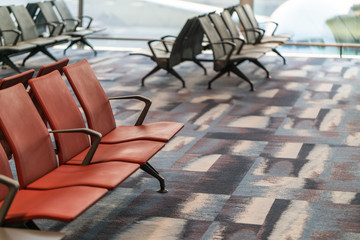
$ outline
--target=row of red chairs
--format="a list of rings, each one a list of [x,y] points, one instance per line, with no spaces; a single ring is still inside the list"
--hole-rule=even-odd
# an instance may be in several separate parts
[[[43,218],[64,221],[71,221],[92,205],[109,191],[116,187],[140,168],[160,181],[160,192],[166,192],[164,178],[148,162],[161,148],[183,128],[184,124],[176,122],[158,122],[146,124],[143,123],[151,104],[149,99],[135,95],[118,97],[109,99],[136,99],[144,102],[145,106],[134,126],[116,126],[114,117],[109,100],[90,65],[85,59],[68,66],[69,58],[44,66],[33,79],[34,69],[5,79],[0,81],[0,127],[14,159],[18,178],[18,182],[14,180],[4,148],[0,148],[0,225],[18,225],[29,228],[37,228],[32,219]],[[88,128],[77,104],[62,76],[64,72],[85,114]],[[53,134],[56,146],[56,153],[50,134]],[[47,122],[51,129],[49,133],[47,126]],[[29,84],[30,91],[25,91]]]

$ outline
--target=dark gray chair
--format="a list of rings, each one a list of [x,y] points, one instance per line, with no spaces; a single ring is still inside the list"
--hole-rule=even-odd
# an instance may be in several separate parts
[[[260,45],[272,48],[272,51],[276,53],[278,55],[283,59],[283,63],[286,64],[286,60],[276,48],[280,46],[284,42],[269,42],[264,38],[264,31],[261,30],[253,27],[242,6],[238,5],[234,9],[236,13],[239,18],[240,24],[242,25],[242,29],[241,30],[243,31],[246,38],[247,43],[255,45],[262,44]]]
[[[259,45],[246,44],[246,41],[238,35],[236,37],[231,35],[222,17],[218,14],[214,12],[215,13],[210,13],[209,16],[213,24],[219,35],[223,41],[231,41],[235,43],[236,45],[236,54],[248,52],[261,52],[265,53],[273,50],[271,47],[266,47],[266,45],[263,46]],[[228,46],[223,46],[226,47],[230,47]]]
[[[180,32],[175,41],[170,43],[170,46],[167,45],[167,41],[162,39],[156,40],[152,40],[148,42],[148,48],[133,52],[129,55],[142,55],[148,57],[156,63],[156,66],[147,74],[143,77],[141,83],[144,87],[144,82],[146,78],[153,74],[161,69],[165,70],[174,76],[182,82],[182,86],[185,87],[186,86],[185,82],[181,76],[174,70],[174,67],[184,61],[183,51],[184,43],[186,47],[190,46],[193,41],[188,34],[196,20],[196,18],[192,18],[187,20]],[[187,53],[186,57],[188,57],[192,59],[194,54],[198,53],[198,50],[191,53]]]
[[[70,43],[64,51],[64,55],[68,49],[72,46],[77,43],[81,43],[91,48],[95,56],[98,55],[96,51],[90,43],[86,40],[86,36],[93,34],[97,32],[105,30],[105,28],[95,28],[91,26],[93,19],[89,16],[82,16],[82,19],[75,18],[66,4],[63,0],[56,0],[51,2],[55,7],[61,18],[64,25],[64,34],[71,35],[72,39]],[[80,26],[84,19],[88,20],[87,26],[85,28],[81,28]]]
[[[210,44],[212,50],[213,56],[212,63],[213,61],[213,68],[218,74],[208,82],[208,89],[211,89],[211,85],[213,81],[214,81],[226,73],[231,72],[235,74],[239,77],[245,80],[250,86],[250,90],[253,91],[254,89],[253,85],[249,78],[238,69],[236,66],[245,61],[249,61],[254,63],[263,69],[268,73],[266,69],[258,60],[258,59],[265,54],[262,52],[251,52],[235,54],[236,45],[230,41],[222,41],[218,33],[212,23],[209,16],[205,15],[198,18]],[[229,48],[223,46],[225,45],[231,46]]]
[[[55,37],[41,37],[37,30],[35,23],[31,17],[25,6],[21,5],[13,5],[9,7],[10,11],[12,12],[16,20],[19,29],[21,33],[22,40],[28,43],[36,46],[28,55],[28,56],[23,59],[23,66],[29,58],[33,56],[39,52],[43,53],[55,61],[57,60],[46,48],[56,45],[65,43],[69,41],[68,37],[63,37],[59,38]]]
[[[271,35],[265,35],[265,29],[261,28],[259,23],[256,18],[254,13],[250,5],[248,4],[243,4],[242,7],[251,24],[254,29],[258,29],[263,32],[262,37],[262,42],[274,42],[283,43],[287,41],[292,37],[290,36],[292,35],[288,34],[275,35],[275,31],[277,30],[278,25],[279,24],[273,21],[268,21],[265,23],[270,24],[272,24],[276,27],[274,27],[272,32]]]
[[[4,6],[0,6],[0,20],[1,18],[0,25],[0,62],[11,67],[14,71],[20,72],[19,68],[11,61],[10,57],[16,55],[28,53],[32,50],[36,48],[36,46],[32,44],[25,42],[21,41],[21,31],[17,29],[17,27],[13,21],[7,7]]]

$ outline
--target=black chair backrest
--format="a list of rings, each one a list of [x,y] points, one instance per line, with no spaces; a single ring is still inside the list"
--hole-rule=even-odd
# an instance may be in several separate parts
[[[1,18],[0,25],[0,29],[2,32],[1,36],[2,40],[2,41],[1,45],[4,46],[12,45],[12,44],[15,40],[17,38],[17,34],[14,32],[11,31],[17,31],[17,28],[14,22],[11,17],[11,15],[7,7],[5,6],[0,6],[0,20]]]
[[[202,44],[204,35],[204,30],[203,30],[197,17],[196,17],[192,19],[192,24],[183,43],[183,47],[182,54],[183,59],[193,59],[199,54],[202,52],[203,48]]]
[[[242,25],[243,29],[245,32],[245,36],[248,43],[255,44],[259,35],[253,27],[242,6],[237,6],[236,8],[235,6],[235,11],[237,14],[239,18],[240,24]]]
[[[179,33],[172,47],[172,48],[169,61],[169,67],[175,66],[181,62],[182,62],[183,57],[182,55],[183,47],[183,43],[186,38],[189,31],[194,20],[192,19],[188,19]]]
[[[214,60],[216,60],[222,57],[227,54],[224,51],[223,44],[220,44],[222,41],[219,35],[215,29],[209,17],[208,15],[199,17],[199,21],[206,35],[209,42],[210,42],[214,58]]]
[[[35,24],[29,13],[25,7],[26,6],[20,5],[11,5],[9,7],[12,13],[13,13],[19,28],[22,33],[22,38],[24,41],[29,40],[35,39],[39,37],[39,33],[38,32]]]

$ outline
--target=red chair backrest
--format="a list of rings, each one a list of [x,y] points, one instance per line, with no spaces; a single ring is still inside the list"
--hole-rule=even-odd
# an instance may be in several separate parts
[[[35,78],[29,81],[30,86],[37,100],[45,114],[52,130],[62,129],[85,128],[85,122],[80,111],[65,82],[58,71],[54,71],[38,78]],[[57,147],[60,164],[64,163],[85,149],[90,146],[90,141],[87,135],[82,133],[61,133],[54,135]]]
[[[15,85],[19,83],[22,83],[26,89],[28,86],[28,80],[32,78],[34,74],[35,70],[32,69],[9,77],[3,78],[0,82],[0,90],[3,89],[8,88]],[[10,147],[3,134],[1,130],[0,131],[0,142],[4,149],[9,160],[10,159],[12,158],[12,153]]]
[[[86,116],[87,121],[89,128],[93,129],[99,132],[103,135],[105,135],[116,127],[115,121],[111,106],[107,96],[94,72],[86,59],[83,60],[74,64],[64,67],[64,72],[73,90],[83,109]]]
[[[8,177],[13,178],[12,172],[4,149],[0,146],[0,174]],[[0,202],[5,199],[6,196],[8,192],[8,188],[5,185],[1,184],[0,185]]]
[[[24,87],[21,83],[14,86],[0,91],[0,101],[2,105],[0,109],[0,127],[3,131],[5,136],[9,143],[14,156],[18,178],[20,184],[20,188],[24,188],[29,184],[40,177],[51,171],[57,167],[57,162],[51,139],[49,133]]]
[[[42,66],[39,70],[39,71],[36,76],[37,77],[39,77],[47,74],[53,71],[58,70],[61,75],[63,74],[63,67],[64,67],[68,64],[69,60],[70,59],[67,58],[60,60],[56,62],[46,65]]]
[[[28,86],[28,80],[32,78],[34,74],[35,70],[32,69],[9,77],[3,78],[0,82],[0,90],[3,89],[13,86],[19,83],[22,83],[26,89]]]

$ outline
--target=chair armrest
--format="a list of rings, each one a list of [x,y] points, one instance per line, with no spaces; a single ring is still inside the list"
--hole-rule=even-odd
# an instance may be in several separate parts
[[[176,40],[176,36],[172,35],[164,35],[166,36],[162,36],[161,39],[161,40],[165,40],[167,38],[175,38]],[[167,46],[165,41],[162,41],[162,43],[167,53],[168,52],[169,52],[168,46]]]
[[[236,46],[236,44],[232,42],[228,41],[224,41],[219,44],[226,44],[231,46],[232,47],[228,54],[226,58],[226,62],[227,62],[229,61],[231,56],[233,55],[233,51],[235,50]]]
[[[166,43],[166,40],[156,39],[148,41],[148,46],[153,55],[153,57],[157,59],[157,58],[154,48],[152,46],[153,43],[156,42],[161,42],[165,47],[165,52],[169,52],[169,50],[165,43]]]
[[[220,44],[224,45],[225,44],[230,45],[232,47],[230,51],[227,53],[226,60],[225,58],[226,63],[229,61],[231,56],[232,56],[233,52],[234,51],[236,46],[233,42],[227,41],[221,41],[223,42],[219,42],[211,43],[211,45]]]
[[[51,133],[72,133],[77,132],[87,134],[93,137],[93,142],[92,140],[91,146],[83,161],[81,165],[89,165],[91,161],[102,138],[102,134],[94,130],[86,128],[78,128],[76,129],[71,129],[55,130],[48,131]]]
[[[89,16],[85,16],[87,15],[83,16],[82,15],[81,19],[88,19],[88,23],[86,27],[86,29],[89,29],[91,24],[93,20],[93,18]]]
[[[258,29],[244,29],[245,32],[254,32],[255,34],[256,35],[257,35],[255,40],[255,44],[258,43],[260,43],[263,36],[262,32]]]
[[[135,126],[142,125],[145,118],[149,110],[152,103],[153,102],[149,99],[145,97],[137,95],[130,95],[128,96],[114,97],[110,97],[109,100],[113,100],[130,99],[136,99],[141,101],[145,103],[145,105],[142,111],[135,124]]]
[[[9,191],[0,209],[0,226],[2,226],[5,220],[5,218],[10,207],[14,199],[19,188],[19,183],[13,179],[9,177],[2,175],[0,175],[0,183],[7,186],[9,190]]]
[[[275,26],[271,34],[272,35],[274,35],[276,30],[277,30],[279,24],[277,22],[269,20],[269,21],[258,23],[261,24],[271,24],[275,25]]]
[[[167,38],[175,38],[178,36],[172,35],[164,35],[166,36],[162,36],[161,39],[162,40],[163,40]]]
[[[21,35],[21,31],[16,29],[10,29],[6,30],[2,30],[0,31],[1,33],[4,32],[12,32],[16,34],[17,34],[17,35],[12,44],[14,46],[17,44],[19,39]]]
[[[63,19],[63,20],[65,23],[66,26],[66,22],[71,22],[69,21],[74,22],[75,22],[75,26],[72,30],[72,31],[76,31],[76,29],[79,25],[80,24],[80,20],[72,18],[67,18],[69,19]]]
[[[238,49],[236,53],[237,54],[239,54],[241,51],[245,43],[245,40],[241,38],[237,37],[232,37],[234,38],[224,38],[224,40],[231,40],[232,43],[234,40],[237,40],[241,42],[241,44]]]
[[[50,32],[50,36],[54,36],[53,35],[58,25],[59,27],[60,25],[60,30],[58,34],[59,34],[59,35],[63,33],[63,30],[65,26],[64,23],[58,22],[49,22],[45,23],[49,26]]]

